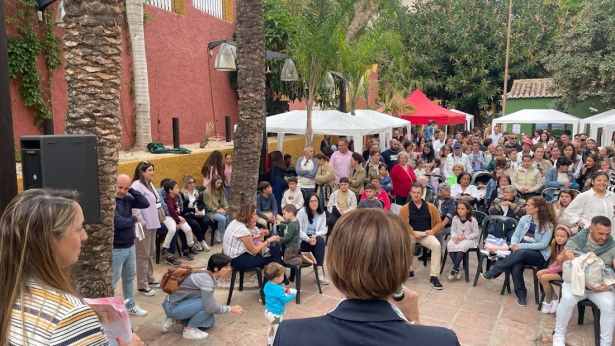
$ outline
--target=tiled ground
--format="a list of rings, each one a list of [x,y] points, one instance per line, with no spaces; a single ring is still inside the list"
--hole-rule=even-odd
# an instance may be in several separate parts
[[[434,290],[429,283],[429,267],[418,266],[415,271],[416,277],[405,282],[409,288],[418,292],[420,296],[420,322],[425,325],[439,326],[454,329],[462,345],[536,345],[551,344],[551,334],[555,321],[555,315],[542,315],[534,302],[533,287],[530,271],[526,271],[526,285],[528,289],[528,307],[518,307],[515,295],[500,295],[503,277],[489,281],[480,279],[477,287],[472,287],[476,266],[475,256],[470,263],[470,284],[463,280],[449,282],[445,271],[441,280],[444,287],[442,291]],[[221,345],[266,345],[267,324],[263,316],[264,308],[258,301],[259,295],[257,290],[238,291],[236,285],[231,305],[241,305],[245,311],[244,315],[231,314],[218,316],[213,327],[208,331],[211,336],[200,342],[181,339],[181,327],[165,334],[159,330],[165,315],[160,304],[166,295],[158,289],[156,296],[150,297],[136,294],[137,303],[149,312],[145,317],[131,317],[133,329],[148,345]],[[324,286],[322,295],[318,294],[313,272],[304,270],[303,279],[302,301],[299,306],[293,301],[287,305],[285,319],[318,316],[332,310],[343,296],[332,285]],[[586,313],[584,326],[577,326],[577,311],[573,313],[565,342],[569,345],[594,345],[593,319],[589,308]],[[222,251],[217,243],[211,252],[201,252],[190,264],[205,262],[210,254]],[[218,302],[224,304],[227,298],[228,290],[218,288],[215,293]],[[167,268],[165,263],[155,267],[156,278],[160,278]],[[116,293],[121,294],[121,283]],[[451,265],[448,259],[446,269]]]

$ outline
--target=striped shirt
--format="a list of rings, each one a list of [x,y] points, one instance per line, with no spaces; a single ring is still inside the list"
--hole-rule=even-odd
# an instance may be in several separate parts
[[[234,219],[228,226],[224,234],[223,249],[225,254],[233,259],[239,256],[248,251],[245,245],[239,238],[247,236],[251,236],[251,232],[246,226],[246,225]]]
[[[74,296],[43,288],[30,280],[27,284],[30,293],[24,299],[23,310],[19,298],[14,304],[10,321],[8,344],[18,346],[22,345],[35,346],[60,345],[64,346],[73,345],[88,345],[105,346],[110,344],[94,310],[78,298]]]

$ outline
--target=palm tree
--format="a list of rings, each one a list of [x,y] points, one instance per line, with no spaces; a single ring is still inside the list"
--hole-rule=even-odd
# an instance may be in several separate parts
[[[66,29],[63,37],[65,50],[68,105],[66,116],[66,134],[96,134],[98,142],[98,157],[101,223],[85,225],[89,239],[84,243],[79,261],[74,266],[75,284],[82,296],[94,298],[113,296],[111,287],[113,226],[115,203],[115,189],[118,160],[118,152],[121,141],[120,107],[122,32],[121,28],[123,5],[122,0],[64,0]]]
[[[127,21],[130,33],[133,59],[134,75],[134,91],[136,107],[136,136],[134,148],[140,150],[146,149],[148,143],[152,142],[150,114],[150,103],[148,83],[148,76],[144,35],[144,25],[143,21],[144,15],[143,6],[143,0],[126,0],[126,13]]]
[[[242,67],[238,71],[238,88],[239,98],[238,107],[239,111],[237,127],[234,138],[234,152],[233,171],[231,179],[230,213],[232,218],[243,203],[254,203],[256,196],[256,187],[258,180],[258,172],[262,143],[265,100],[265,46],[263,8],[262,0],[237,0],[237,29],[236,33],[238,65]]]

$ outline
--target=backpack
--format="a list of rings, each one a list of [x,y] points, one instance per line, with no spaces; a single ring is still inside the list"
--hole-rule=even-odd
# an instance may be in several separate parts
[[[197,290],[192,288],[180,287],[180,285],[184,280],[186,278],[193,273],[206,273],[213,278],[212,273],[207,270],[195,269],[190,266],[186,264],[180,264],[182,265],[170,267],[167,271],[163,276],[160,283],[160,287],[165,293],[170,294],[174,293],[178,290]]]

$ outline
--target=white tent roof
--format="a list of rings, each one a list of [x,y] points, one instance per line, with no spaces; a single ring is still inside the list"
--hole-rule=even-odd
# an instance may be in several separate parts
[[[609,111],[602,113],[602,116],[596,120],[595,120],[590,123],[590,137],[597,139],[598,131],[601,127],[603,130],[601,140],[598,144],[601,146],[610,146],[612,135],[615,130],[615,110],[611,110],[614,112]],[[604,114],[610,112],[612,114]]]
[[[612,109],[583,119],[580,119],[580,122],[581,130],[584,131],[587,124],[590,124],[598,122],[602,122],[603,119],[609,117],[613,115],[615,115],[615,109]]]
[[[526,123],[524,124],[532,123],[530,124],[539,123],[555,123],[572,124],[573,128],[572,133],[577,133],[580,119],[574,116],[552,109],[524,109],[493,120],[492,125],[492,131],[495,124]]]
[[[454,109],[449,109],[453,112],[454,112],[465,115],[466,117],[466,130],[471,131],[474,121],[474,115],[467,113]]]
[[[361,143],[361,138],[366,135],[378,133],[384,138],[388,132],[390,137],[391,128],[406,126],[409,131],[410,122],[396,117],[369,110],[355,110],[355,116],[335,110],[314,110],[312,113],[312,133],[354,137],[356,143]],[[266,128],[267,132],[274,132],[279,134],[278,145],[278,151],[282,148],[284,134],[288,133],[295,134],[305,134],[307,123],[307,110],[296,110],[268,117],[266,120]]]

